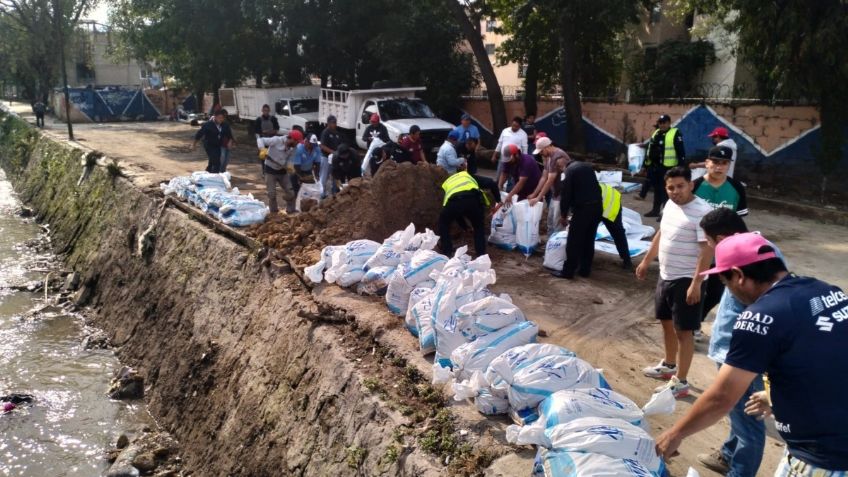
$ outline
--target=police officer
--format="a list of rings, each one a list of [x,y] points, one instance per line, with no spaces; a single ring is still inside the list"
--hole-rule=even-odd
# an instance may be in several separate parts
[[[602,218],[602,198],[601,189],[593,168],[589,164],[579,161],[572,161],[565,166],[564,177],[561,184],[560,207],[561,218],[560,222],[564,227],[569,225],[566,247],[566,259],[563,265],[563,270],[551,273],[558,278],[573,279],[576,272],[583,277],[589,277],[594,254],[594,244],[597,228]],[[568,214],[571,210],[572,214],[569,224]]]
[[[454,251],[450,233],[450,227],[453,222],[468,220],[473,228],[475,251],[476,255],[480,256],[486,253],[486,243],[483,223],[485,211],[490,205],[489,199],[481,190],[475,179],[466,170],[460,170],[450,176],[442,185],[444,192],[443,208],[439,218],[439,234],[441,238],[441,250],[445,255],[452,256]]]
[[[633,267],[625,230],[623,226],[621,199],[621,193],[609,184],[600,183],[602,195],[602,216],[601,220],[612,237],[619,255],[622,260],[622,268],[630,271]]]
[[[671,127],[671,118],[665,114],[660,116],[657,124],[657,128],[646,145],[647,149],[644,165],[647,172],[647,178],[654,190],[653,207],[649,212],[644,214],[645,217],[659,217],[662,209],[668,199],[664,183],[666,171],[683,163],[685,156],[685,150],[682,135],[678,129]]]

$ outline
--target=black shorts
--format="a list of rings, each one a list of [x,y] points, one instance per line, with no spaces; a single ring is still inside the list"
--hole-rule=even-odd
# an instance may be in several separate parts
[[[694,305],[687,305],[686,300],[687,291],[692,281],[692,278],[682,278],[674,280],[664,280],[660,278],[657,283],[655,295],[655,317],[660,320],[672,320],[676,330],[695,331],[700,329],[703,298],[703,288],[700,302]]]

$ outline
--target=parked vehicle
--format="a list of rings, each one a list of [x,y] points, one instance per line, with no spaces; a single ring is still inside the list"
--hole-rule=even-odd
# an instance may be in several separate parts
[[[349,137],[354,135],[356,144],[363,149],[367,147],[362,135],[373,113],[379,114],[382,123],[386,126],[391,141],[398,142],[401,136],[408,134],[411,125],[418,125],[421,129],[421,136],[425,150],[429,156],[433,157],[451,129],[453,125],[436,117],[428,105],[420,99],[415,97],[415,92],[424,91],[424,87],[353,90],[321,89],[318,110],[318,115],[323,124],[329,115],[336,115],[338,127]]]
[[[289,87],[263,88],[246,87],[224,88],[219,90],[220,101],[223,108],[228,110],[229,114],[243,120],[252,120],[261,115],[261,109],[263,105],[268,104],[277,118],[281,129],[286,130],[296,129],[317,134],[320,130],[318,118],[318,96],[320,88],[316,86],[291,86]]]

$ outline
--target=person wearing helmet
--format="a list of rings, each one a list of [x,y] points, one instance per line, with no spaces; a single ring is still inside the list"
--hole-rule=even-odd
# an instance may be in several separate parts
[[[282,190],[286,204],[286,211],[290,214],[295,212],[295,195],[292,180],[287,175],[294,172],[294,158],[298,145],[303,139],[303,133],[297,130],[293,130],[284,136],[262,137],[256,134],[257,147],[261,149],[267,149],[263,164],[266,185],[271,213],[278,213],[276,185],[279,185]]]
[[[362,138],[368,147],[375,137],[386,143],[390,141],[387,128],[381,123],[379,114],[373,113],[370,117],[369,124],[364,130]]]

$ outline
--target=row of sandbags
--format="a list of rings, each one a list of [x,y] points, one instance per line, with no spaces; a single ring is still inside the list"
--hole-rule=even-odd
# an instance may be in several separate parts
[[[229,173],[211,173],[201,171],[193,173],[189,176],[180,176],[172,178],[168,183],[161,183],[160,187],[165,195],[172,195],[197,207],[207,214],[213,217],[227,225],[241,227],[263,222],[269,213],[268,207],[263,203],[253,198],[251,194],[244,195],[239,192],[238,188],[231,188]]]
[[[359,293],[384,296],[391,313],[404,317],[407,329],[417,338],[422,354],[434,353],[433,380],[436,384],[450,382],[456,400],[471,399],[482,414],[508,414],[517,423],[507,429],[508,440],[513,443],[539,446],[534,469],[537,476],[572,476],[595,475],[598,468],[614,469],[614,475],[661,475],[664,468],[654,449],[653,440],[645,429],[644,416],[674,408],[674,399],[669,392],[658,395],[642,410],[626,397],[612,391],[602,373],[567,349],[555,345],[536,343],[539,327],[527,318],[506,294],[496,295],[487,288],[497,280],[488,255],[471,260],[463,246],[451,258],[433,251],[438,239],[430,230],[415,234],[414,224],[395,233],[381,244],[370,240],[355,240],[343,246],[325,247],[319,261],[305,270],[307,278],[316,283],[326,280],[344,287],[356,286]]]

